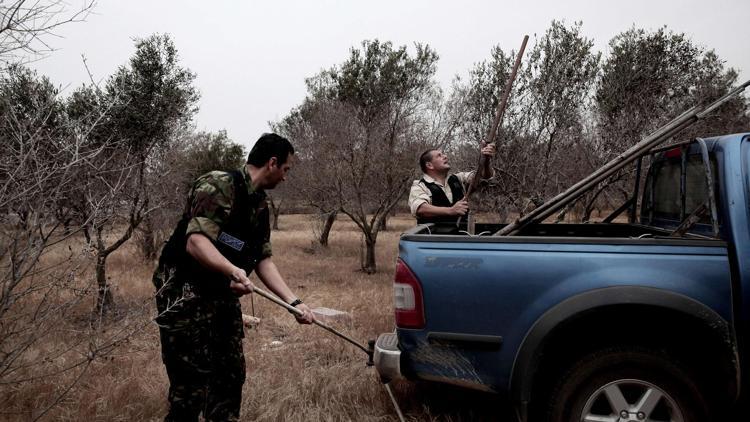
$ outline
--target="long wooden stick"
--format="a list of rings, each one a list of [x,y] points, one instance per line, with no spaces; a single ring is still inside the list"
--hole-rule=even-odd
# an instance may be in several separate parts
[[[357,341],[322,322],[315,320],[313,323],[337,336],[347,341],[362,350],[370,356],[373,354],[372,350],[366,347]],[[253,287],[253,293],[256,293],[295,314],[299,316],[303,315],[302,311],[288,304],[282,300],[268,292],[254,286]]]
[[[504,87],[501,99],[499,103],[492,123],[484,143],[487,145],[493,143],[500,123],[503,117],[511,91],[513,83],[516,77],[529,38],[526,34],[523,39],[522,44],[517,54],[514,65]],[[486,163],[487,157],[480,154],[479,166],[466,192],[464,199],[468,201],[470,196],[478,185],[479,177],[478,177]]]

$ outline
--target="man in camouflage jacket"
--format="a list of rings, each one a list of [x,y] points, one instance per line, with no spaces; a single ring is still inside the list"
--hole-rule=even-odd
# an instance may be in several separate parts
[[[163,359],[170,382],[169,397],[170,410],[164,421],[197,421],[201,411],[207,421],[238,420],[242,387],[245,380],[245,364],[242,346],[243,330],[239,297],[252,292],[253,286],[247,276],[254,270],[264,284],[279,297],[302,311],[303,315],[297,318],[298,322],[310,324],[314,321],[313,313],[288,287],[271,258],[269,215],[264,192],[283,181],[292,164],[294,149],[288,140],[275,134],[265,134],[255,144],[244,167],[234,172],[210,172],[198,178],[190,191],[184,215],[162,252],[153,280],[157,290],[156,298]]]

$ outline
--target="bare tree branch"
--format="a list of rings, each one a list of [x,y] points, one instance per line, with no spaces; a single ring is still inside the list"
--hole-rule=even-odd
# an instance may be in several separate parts
[[[0,5],[0,61],[5,63],[36,59],[55,50],[45,39],[52,37],[57,37],[56,31],[65,24],[85,21],[96,5],[95,0],[87,0],[77,8],[71,9],[65,0],[39,0],[35,1],[21,0],[1,0]]]

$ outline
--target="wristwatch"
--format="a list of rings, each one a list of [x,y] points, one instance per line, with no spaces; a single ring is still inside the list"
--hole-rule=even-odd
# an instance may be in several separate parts
[[[289,304],[291,307],[295,307],[298,305],[303,303],[303,301],[302,300],[298,298]],[[293,314],[295,313],[290,310],[288,311]]]

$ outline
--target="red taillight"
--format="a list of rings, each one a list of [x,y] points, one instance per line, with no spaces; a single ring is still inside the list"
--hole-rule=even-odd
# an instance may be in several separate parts
[[[681,151],[682,151],[680,147],[678,147],[666,151],[664,155],[666,159],[667,158],[673,158],[680,157],[681,155]]]
[[[421,285],[415,276],[405,263],[400,259],[398,259],[394,282],[394,304],[396,325],[400,328],[423,328],[425,325],[425,319]]]

